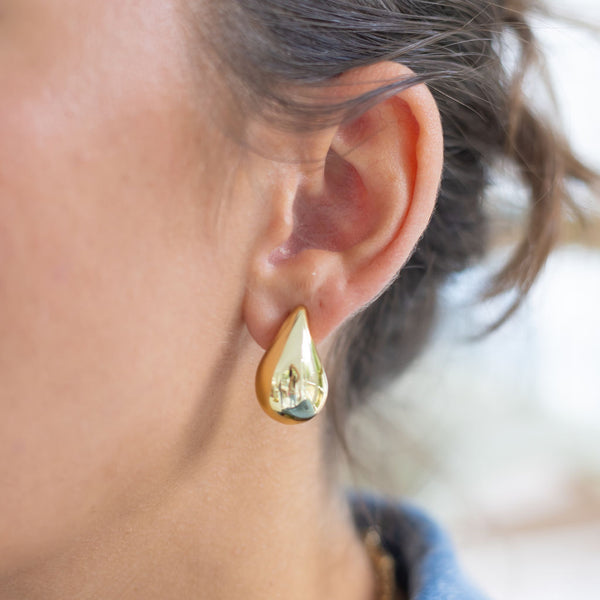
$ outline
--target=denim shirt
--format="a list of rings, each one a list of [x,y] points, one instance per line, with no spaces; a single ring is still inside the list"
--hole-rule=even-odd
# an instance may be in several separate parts
[[[420,510],[404,502],[387,500],[369,493],[349,490],[347,494],[353,513],[357,529],[362,532],[372,525],[379,532],[383,547],[394,558],[396,567],[396,579],[399,587],[410,600],[486,600],[485,596],[475,589],[464,577],[457,563],[452,545],[446,534],[426,515]]]

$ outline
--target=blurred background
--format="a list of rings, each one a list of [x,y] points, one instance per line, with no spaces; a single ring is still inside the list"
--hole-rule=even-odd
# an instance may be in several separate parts
[[[489,206],[504,223],[488,263],[450,282],[446,288],[440,327],[427,353],[393,388],[351,418],[348,437],[353,453],[353,468],[346,474],[353,484],[408,498],[426,509],[450,531],[468,575],[493,598],[514,600],[597,599],[600,595],[600,204],[578,188],[573,190],[579,204],[585,207],[590,221],[585,230],[574,222],[566,224],[562,242],[524,306],[503,328],[478,343],[469,339],[500,313],[502,300],[475,306],[472,298],[502,260],[512,239],[520,234],[514,220],[522,200],[509,176],[499,177],[490,194]],[[548,55],[548,66],[556,91],[560,119],[579,154],[600,170],[600,34],[540,18],[534,28]],[[599,0],[571,0],[566,8],[563,2],[548,2],[556,10],[600,26]],[[530,95],[535,98],[536,83],[532,81]]]

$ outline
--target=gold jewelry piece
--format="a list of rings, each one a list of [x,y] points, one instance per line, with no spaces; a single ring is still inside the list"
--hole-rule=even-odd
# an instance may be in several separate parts
[[[365,533],[363,537],[363,541],[375,570],[376,576],[377,594],[376,596],[378,600],[397,600],[399,597],[396,583],[394,559],[383,547],[379,533],[371,526]]]
[[[290,314],[281,327],[272,345],[263,356],[256,373],[256,393],[260,404],[267,414],[277,421],[290,424],[303,422],[311,419],[321,411],[326,401],[328,389],[328,382],[308,326],[307,312],[303,306],[299,306]]]

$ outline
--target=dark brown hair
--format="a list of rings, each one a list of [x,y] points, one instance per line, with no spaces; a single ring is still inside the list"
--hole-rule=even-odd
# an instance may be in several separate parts
[[[576,159],[569,147],[549,121],[542,118],[527,103],[523,90],[523,79],[538,62],[538,50],[526,13],[539,7],[529,0],[221,0],[210,4],[213,47],[225,67],[227,83],[242,110],[266,112],[279,118],[283,127],[316,128],[357,115],[385,95],[397,93],[416,83],[426,82],[438,103],[444,131],[445,161],[441,190],[431,222],[407,264],[385,293],[353,319],[342,339],[342,365],[338,370],[335,389],[352,403],[402,371],[422,348],[432,329],[441,284],[452,274],[461,271],[483,256],[488,242],[488,220],[482,203],[493,166],[502,161],[516,168],[531,200],[524,235],[507,264],[490,283],[489,297],[516,289],[517,299],[495,326],[512,313],[530,288],[557,239],[562,214],[570,199],[564,184],[570,176],[590,184],[597,176]],[[380,89],[337,106],[315,106],[299,97],[298,89],[332,84],[337,76],[350,69],[386,60],[398,61],[409,67],[417,75],[405,80],[383,84]]]

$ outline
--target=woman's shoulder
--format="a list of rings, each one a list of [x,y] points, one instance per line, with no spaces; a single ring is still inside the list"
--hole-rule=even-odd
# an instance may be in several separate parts
[[[405,593],[410,600],[485,600],[485,596],[472,586],[463,574],[459,564],[450,538],[436,522],[422,510],[408,503],[367,492],[348,489],[346,493],[352,510],[357,529],[362,533],[373,527],[379,534],[383,548],[394,559],[397,584]]]

